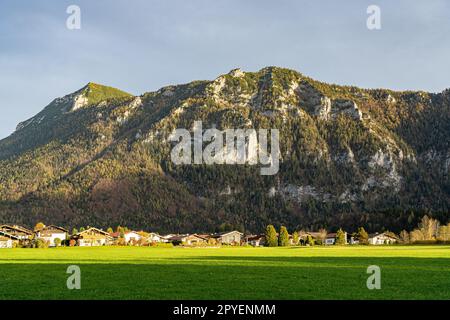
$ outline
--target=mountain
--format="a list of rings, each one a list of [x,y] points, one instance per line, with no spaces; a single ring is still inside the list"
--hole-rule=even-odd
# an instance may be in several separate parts
[[[236,69],[211,81],[196,81],[186,84],[166,87],[137,96],[109,87],[91,83],[76,92],[54,100],[37,115],[19,125],[12,135],[0,141],[0,221],[31,226],[40,221],[70,227],[93,225],[101,227],[120,225],[163,232],[204,232],[234,228],[260,233],[266,224],[285,225],[290,229],[327,227],[330,231],[341,226],[350,230],[363,225],[370,231],[411,229],[425,212],[447,223],[450,206],[450,90],[437,93],[367,89],[323,83],[292,70],[275,67],[268,67],[256,72],[246,72]],[[202,121],[204,128],[278,128],[280,133],[280,169],[276,175],[261,175],[259,166],[215,164],[175,165],[170,157],[173,144],[169,138],[175,128],[193,129],[194,121]]]

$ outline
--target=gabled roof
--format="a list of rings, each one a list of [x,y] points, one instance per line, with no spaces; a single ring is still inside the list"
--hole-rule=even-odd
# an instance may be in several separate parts
[[[177,235],[169,238],[168,240],[171,241],[183,241],[183,239],[190,237],[195,237],[206,241],[207,239],[200,236],[196,234],[186,234],[184,235]]]
[[[234,230],[232,231],[222,232],[213,234],[212,237],[216,238],[220,237],[233,233],[240,233],[238,234],[242,235],[244,234],[236,230]]]
[[[258,240],[265,238],[265,235],[263,234],[259,234],[261,235],[251,235],[247,237],[247,241],[251,241]]]
[[[96,232],[110,237],[110,234],[109,233],[99,229],[92,227],[88,229],[87,229],[76,234],[78,236],[79,236],[90,231],[94,231]]]
[[[9,234],[3,231],[0,231],[0,236],[3,237],[9,238],[15,240],[20,240],[20,238],[16,236]]]
[[[69,232],[69,231],[62,227],[57,226],[53,225],[48,225],[50,226],[45,226],[45,227],[39,230],[37,230],[38,232],[47,231],[54,229],[67,233]]]
[[[31,235],[35,234],[34,233],[34,232],[28,229],[17,225],[13,225],[3,224],[4,225],[0,225],[0,230],[5,229],[9,229],[25,233]]]
[[[397,240],[396,239],[398,238],[389,235],[385,232],[381,232],[383,233],[377,233],[369,234],[369,238],[373,238],[377,236],[382,236],[387,237],[393,239]]]

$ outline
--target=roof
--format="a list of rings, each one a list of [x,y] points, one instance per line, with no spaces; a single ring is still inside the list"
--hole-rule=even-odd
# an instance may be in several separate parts
[[[11,235],[3,231],[0,231],[0,236],[6,238],[12,239],[15,240],[19,240],[19,238],[13,235]]]
[[[212,235],[210,234],[198,234],[196,235],[202,238],[207,239],[208,239],[212,237]]]
[[[251,235],[247,237],[247,241],[259,240],[266,237],[264,236],[266,235],[261,234],[259,235]]]
[[[50,230],[55,229],[63,232],[68,233],[69,231],[62,227],[57,226],[53,225],[48,225],[50,226],[45,226],[44,228],[37,230],[38,232],[47,231],[52,231]]]
[[[77,236],[81,235],[90,231],[94,231],[98,233],[100,233],[107,236],[111,236],[110,235],[109,233],[99,229],[92,227],[88,229],[87,229],[76,234]]]
[[[207,239],[199,235],[195,234],[187,234],[183,235],[177,235],[169,238],[170,241],[182,241],[186,238],[190,237],[194,237],[199,238],[203,240],[207,240]]]
[[[238,234],[242,235],[244,234],[236,230],[234,230],[232,231],[222,232],[213,234],[212,237],[216,238],[220,237],[233,233],[240,233]]]
[[[393,239],[397,239],[394,237],[389,235],[385,232],[381,232],[383,233],[377,233],[369,234],[369,238],[373,238],[377,236],[383,236]]]
[[[34,233],[34,232],[24,227],[18,226],[19,225],[14,225],[2,224],[4,225],[0,225],[0,229],[10,229],[21,232],[31,235],[35,234]]]
[[[184,235],[168,235],[166,236],[168,240],[173,241],[181,241],[189,235],[186,234]]]

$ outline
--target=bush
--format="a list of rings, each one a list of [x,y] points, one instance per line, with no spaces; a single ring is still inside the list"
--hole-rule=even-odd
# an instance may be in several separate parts
[[[154,247],[168,248],[172,248],[174,247],[173,243],[162,243],[154,242],[149,246]]]
[[[48,246],[48,242],[43,239],[39,238],[34,241],[33,246],[35,248],[47,248]]]
[[[57,238],[55,238],[54,241],[54,243],[56,247],[60,246],[62,242],[61,239]]]

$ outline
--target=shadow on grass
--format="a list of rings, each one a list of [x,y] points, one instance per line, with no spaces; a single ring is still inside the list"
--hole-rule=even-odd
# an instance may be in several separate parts
[[[0,263],[0,299],[450,299],[450,293],[450,263],[450,259],[410,258],[311,257],[240,257],[208,256],[173,259],[165,259],[161,261],[135,260],[128,263],[117,262],[105,263],[94,263],[88,260],[64,263]],[[366,272],[368,266],[373,264],[380,266],[382,283],[381,290],[367,290],[366,281],[369,276]],[[69,290],[66,286],[67,278],[71,275],[66,273],[67,267],[72,264],[80,265],[82,290]]]

